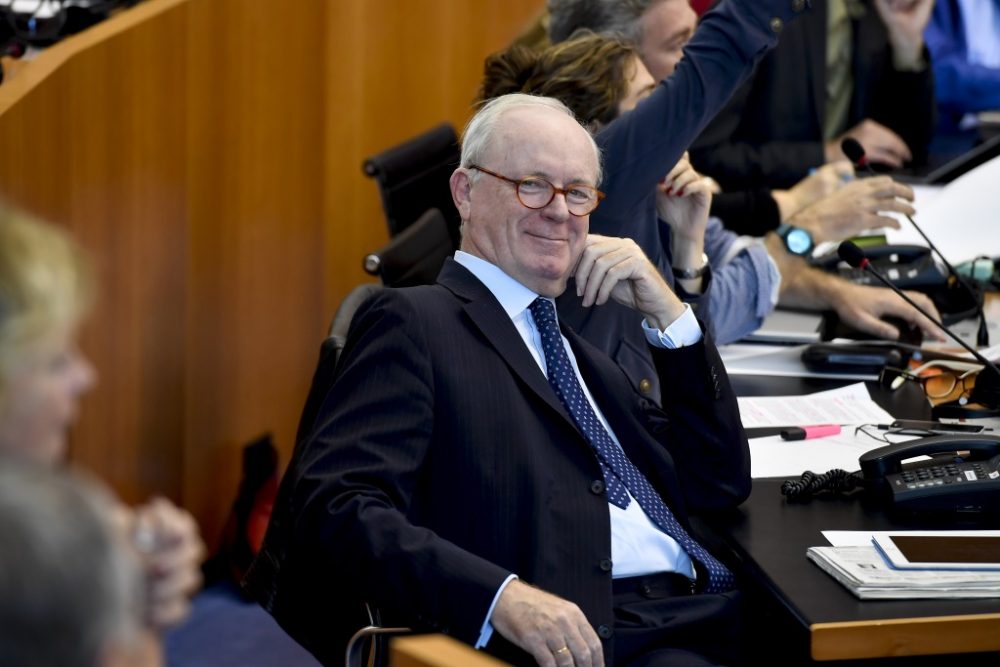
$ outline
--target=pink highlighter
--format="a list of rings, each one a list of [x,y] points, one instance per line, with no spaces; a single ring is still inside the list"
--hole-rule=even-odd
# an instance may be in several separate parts
[[[837,424],[822,424],[820,425],[812,425],[782,429],[780,433],[782,439],[792,441],[819,438],[839,434],[841,431],[841,426]]]

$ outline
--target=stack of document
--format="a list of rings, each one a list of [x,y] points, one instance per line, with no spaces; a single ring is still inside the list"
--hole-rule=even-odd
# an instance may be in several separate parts
[[[840,547],[821,547],[810,547],[807,551],[807,557],[861,599],[975,598],[1000,597],[1000,571],[912,570],[898,570],[890,568],[874,546]]]
[[[871,534],[871,545],[847,544],[811,547],[807,551],[808,558],[861,599],[976,598],[1000,597],[1000,562],[995,561],[996,542],[1000,537],[998,531],[891,531]],[[940,552],[935,562],[920,562],[914,559],[915,554],[929,555]],[[960,559],[951,558],[957,554],[964,554]]]

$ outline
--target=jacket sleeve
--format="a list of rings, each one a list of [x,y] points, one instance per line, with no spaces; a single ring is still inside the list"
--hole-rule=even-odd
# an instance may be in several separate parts
[[[355,316],[338,370],[338,377],[324,403],[316,427],[299,458],[296,483],[291,495],[293,516],[297,517],[293,539],[297,548],[316,550],[325,562],[360,597],[409,618],[418,626],[448,633],[470,643],[475,642],[494,596],[509,572],[456,546],[409,519],[415,492],[432,448],[435,405],[432,366],[424,331],[413,324],[421,322],[409,300],[388,289],[361,307]]]
[[[958,115],[965,113],[1000,108],[1000,68],[989,67],[969,62],[962,34],[963,29],[961,10],[953,0],[937,0],[930,22],[925,32],[925,40],[931,56],[935,80],[935,92],[940,108]]]
[[[647,404],[647,422],[673,458],[687,511],[694,512],[735,507],[748,497],[750,490],[750,456],[748,443],[741,422],[737,401],[719,354],[710,336],[706,334],[699,344],[674,350],[652,349],[653,356],[662,384],[663,409]]]

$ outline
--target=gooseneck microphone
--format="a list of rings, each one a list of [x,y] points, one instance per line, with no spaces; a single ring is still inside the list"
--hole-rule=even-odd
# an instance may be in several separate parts
[[[841,259],[851,266],[866,271],[891,290],[924,316],[974,357],[977,361],[990,370],[993,377],[993,382],[986,382],[978,394],[990,401],[988,405],[992,408],[1000,407],[1000,369],[992,362],[986,358],[956,335],[941,322],[933,317],[917,304],[880,272],[874,268],[862,249],[850,241],[843,241],[838,248],[838,254]],[[978,380],[973,391],[981,388]]]
[[[905,215],[908,221],[947,268],[949,275],[967,291],[975,304],[979,322],[979,327],[977,333],[977,345],[984,347],[989,346],[989,334],[982,302],[979,294],[954,268],[911,216]],[[872,177],[876,174],[867,159],[865,151],[861,144],[854,138],[848,137],[841,141],[841,149],[856,167],[865,169]]]

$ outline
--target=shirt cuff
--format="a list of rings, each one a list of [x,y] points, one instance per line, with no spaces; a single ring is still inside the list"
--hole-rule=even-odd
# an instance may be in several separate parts
[[[649,325],[647,321],[643,318],[642,325],[646,338],[650,345],[661,348],[670,349],[676,349],[696,344],[702,340],[703,335],[699,324],[689,303],[684,303],[684,312],[663,330],[657,329]]]
[[[516,574],[511,574],[502,582],[495,595],[492,603],[489,608],[481,630],[480,636],[474,646],[475,649],[484,648],[492,636],[494,629],[491,621],[493,612],[500,596],[510,582],[518,578]]]

